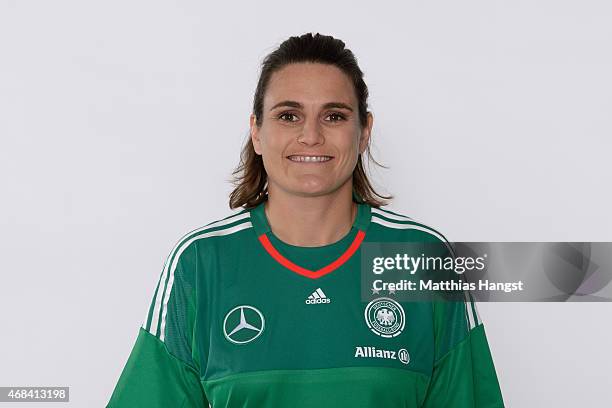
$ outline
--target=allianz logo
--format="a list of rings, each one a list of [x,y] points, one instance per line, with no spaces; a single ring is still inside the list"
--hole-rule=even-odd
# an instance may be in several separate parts
[[[394,360],[398,360],[404,364],[408,364],[410,360],[409,354],[407,350],[403,348],[398,350],[399,351],[391,350],[379,349],[375,347],[371,346],[356,346],[354,358],[381,358]]]
[[[331,302],[331,298],[330,300],[321,289],[322,288],[317,288],[305,301],[306,304],[326,304]]]

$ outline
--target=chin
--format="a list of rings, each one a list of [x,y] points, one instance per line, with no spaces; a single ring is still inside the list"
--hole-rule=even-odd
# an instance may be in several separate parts
[[[332,186],[334,185],[319,185],[317,186],[305,186],[297,187],[292,190],[296,195],[314,197],[328,195],[334,193],[337,189]]]

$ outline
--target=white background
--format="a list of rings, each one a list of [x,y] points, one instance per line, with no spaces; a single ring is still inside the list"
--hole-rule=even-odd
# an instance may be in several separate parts
[[[378,187],[397,196],[391,208],[438,228],[452,241],[612,241],[610,138],[612,127],[612,6],[606,1],[520,1],[368,2],[342,1],[211,3],[200,1],[53,1],[1,0],[0,5],[0,253],[2,257],[0,292],[0,386],[71,386],[71,407],[99,407],[105,405],[131,350],[167,253],[184,232],[230,214],[228,206],[229,179],[248,131],[248,120],[261,59],[289,36],[312,31],[342,38],[357,56],[371,93],[370,108],[374,114],[374,156],[391,169],[373,172]],[[611,303],[479,304],[507,407],[601,407],[611,402]]]

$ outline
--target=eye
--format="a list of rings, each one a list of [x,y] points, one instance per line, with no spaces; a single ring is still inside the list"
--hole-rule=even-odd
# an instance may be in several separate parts
[[[283,117],[296,117],[296,115],[292,113],[288,112],[284,112],[279,115],[278,114],[278,119],[280,119],[283,121],[293,122],[295,121],[290,119],[288,120],[283,119]]]
[[[336,112],[334,112],[330,114],[329,113],[328,117],[337,118],[335,119],[329,120],[332,122],[337,122],[341,120],[346,120],[346,118],[343,114]]]

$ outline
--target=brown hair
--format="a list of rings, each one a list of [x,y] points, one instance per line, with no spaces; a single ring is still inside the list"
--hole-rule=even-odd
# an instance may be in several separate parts
[[[353,53],[345,47],[344,42],[331,36],[307,33],[298,37],[293,36],[286,40],[263,60],[261,72],[254,96],[253,111],[256,117],[256,126],[260,127],[263,119],[263,100],[268,84],[273,73],[292,63],[310,62],[334,65],[344,72],[352,81],[357,96],[359,120],[362,127],[367,126],[367,107],[368,89],[363,79],[363,73],[360,69]],[[233,183],[235,187],[230,196],[229,205],[231,209],[243,206],[247,209],[254,207],[267,199],[267,176],[261,156],[255,152],[250,136],[242,149],[239,164],[233,172]],[[394,196],[382,196],[375,191],[366,173],[360,153],[352,176],[353,188],[353,200],[377,207],[388,205],[382,199],[390,200]],[[380,166],[386,168],[372,158],[369,141],[365,151],[369,160]]]

